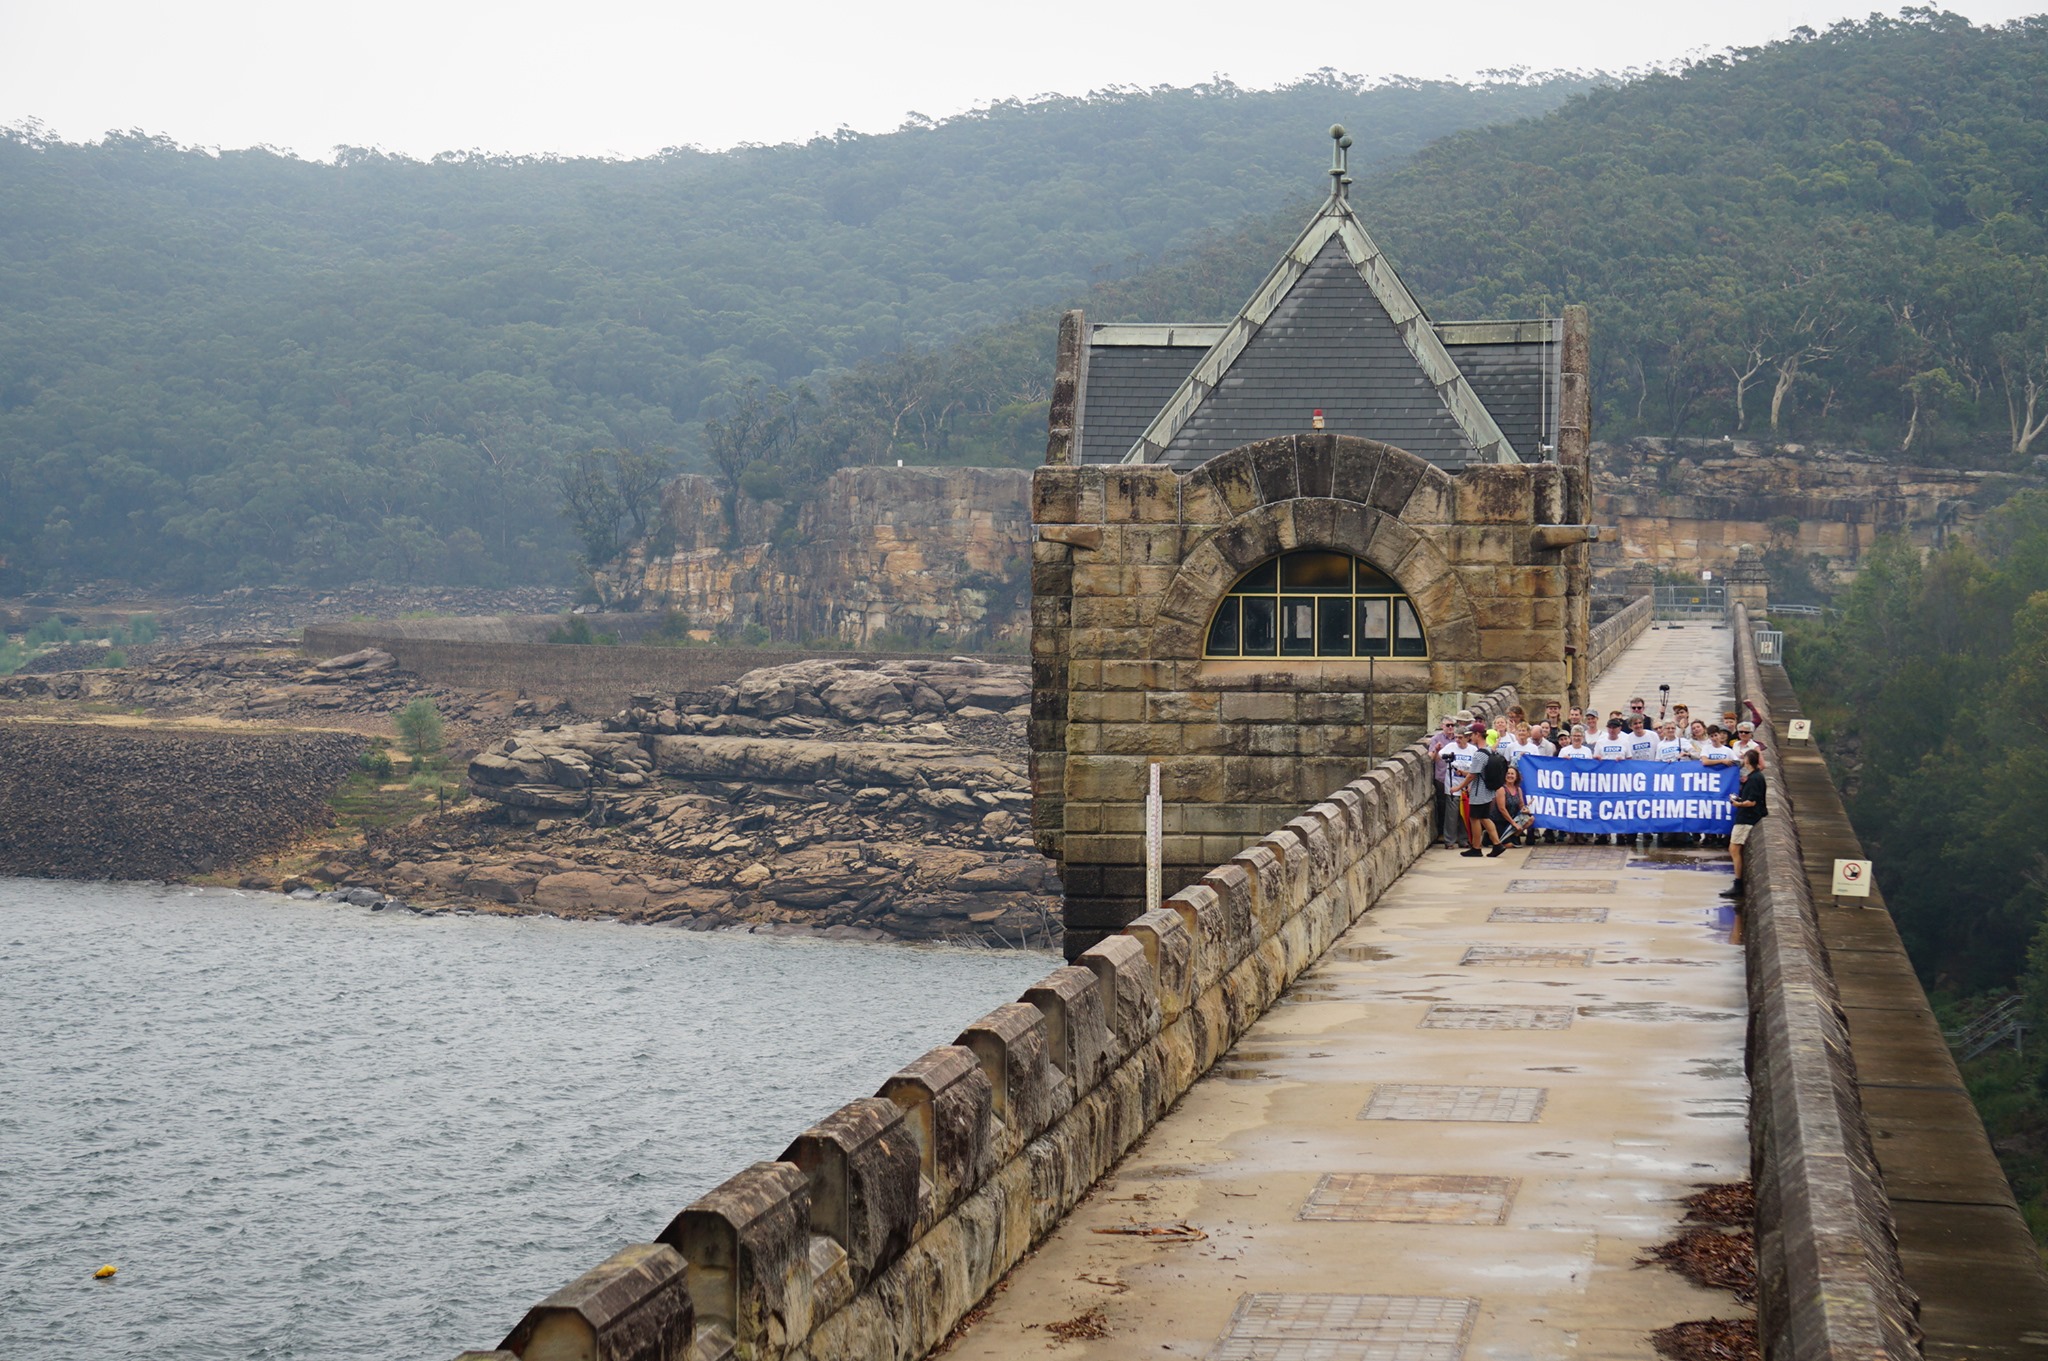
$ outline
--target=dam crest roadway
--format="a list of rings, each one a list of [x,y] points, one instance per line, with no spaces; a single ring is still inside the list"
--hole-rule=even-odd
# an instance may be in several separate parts
[[[1683,1199],[1705,1184],[1744,1181],[1748,1171],[1744,961],[1724,899],[1726,852],[1541,845],[1482,860],[1431,849],[1390,888],[1022,1263],[945,1355],[963,1361],[995,1361],[1067,1336],[1060,1354],[1085,1359],[1207,1355],[1222,1361],[1340,1361],[1645,1357],[1650,1332],[1681,1321],[1744,1316],[1746,1308],[1639,1259],[1682,1231]],[[1647,629],[1598,680],[1593,699],[1603,713],[1666,682],[1701,713],[1734,692],[1728,628],[1698,624]]]

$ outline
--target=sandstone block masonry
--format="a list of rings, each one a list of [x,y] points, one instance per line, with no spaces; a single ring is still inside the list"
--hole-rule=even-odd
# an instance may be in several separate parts
[[[912,1361],[927,1355],[1331,943],[1421,854],[1431,835],[1430,763],[1419,742],[1404,748],[1115,934],[885,1081],[876,1096],[853,1101],[800,1135],[776,1159],[753,1164],[678,1213],[654,1243],[629,1246],[532,1307],[494,1353],[464,1353],[469,1358],[601,1357],[614,1361]],[[1490,715],[1514,700],[1509,691],[1480,698],[1479,712]]]
[[[1588,550],[1572,529],[1586,500],[1582,471],[1569,464],[1470,465],[1454,474],[1382,442],[1312,433],[1250,443],[1183,473],[1163,465],[1046,465],[1033,474],[1033,830],[1042,851],[1061,862],[1070,958],[1143,912],[1143,808],[1150,764],[1162,766],[1165,893],[1175,891],[1419,735],[1433,718],[1509,684],[1534,701],[1584,702],[1589,680]],[[1245,572],[1293,548],[1342,550],[1389,574],[1413,603],[1428,639],[1425,659],[1205,659],[1208,624],[1220,600]]]

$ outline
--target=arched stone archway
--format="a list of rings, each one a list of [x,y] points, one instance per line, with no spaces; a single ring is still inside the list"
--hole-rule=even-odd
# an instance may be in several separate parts
[[[1034,474],[1032,778],[1035,834],[1042,849],[1062,861],[1070,954],[1143,910],[1142,804],[1150,766],[1158,764],[1172,817],[1163,851],[1169,893],[1419,737],[1433,711],[1513,683],[1528,701],[1569,697],[1572,583],[1583,564],[1536,527],[1564,523],[1571,500],[1566,472],[1555,465],[1475,465],[1450,473],[1398,448],[1360,438],[1310,433],[1245,444],[1184,473],[1163,465],[1047,465]],[[1428,658],[1204,658],[1211,612],[1244,572],[1292,548],[1335,549],[1362,559],[1395,580],[1414,606],[1428,640]]]

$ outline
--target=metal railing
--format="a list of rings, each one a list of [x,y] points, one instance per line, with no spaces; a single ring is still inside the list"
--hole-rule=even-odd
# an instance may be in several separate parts
[[[2023,1038],[2029,1026],[2023,1013],[2022,998],[2016,995],[2007,998],[1959,1029],[1945,1032],[1944,1036],[1959,1061],[1967,1061],[2010,1042],[2017,1051],[2023,1052]]]
[[[1653,607],[1655,619],[1663,620],[1720,620],[1725,618],[1727,605],[1725,586],[1717,583],[1661,584],[1653,587]]]

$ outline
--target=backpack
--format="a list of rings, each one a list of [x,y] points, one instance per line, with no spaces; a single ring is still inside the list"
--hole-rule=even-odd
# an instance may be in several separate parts
[[[1481,779],[1489,789],[1497,790],[1505,785],[1505,777],[1509,764],[1505,755],[1496,750],[1489,754],[1481,773]]]

